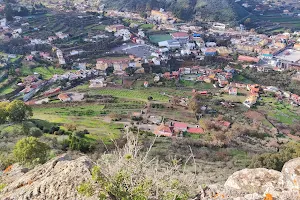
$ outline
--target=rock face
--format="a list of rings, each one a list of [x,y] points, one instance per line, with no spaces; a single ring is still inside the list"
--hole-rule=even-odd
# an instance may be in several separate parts
[[[263,193],[267,190],[274,188],[283,188],[282,173],[279,172],[274,170],[270,170],[262,168],[258,168],[256,169],[244,169],[240,171],[236,172],[228,178],[224,186],[228,190],[239,191],[245,193]]]
[[[83,182],[91,179],[91,175],[92,161],[86,156],[75,157],[67,154],[56,158],[43,165],[37,167],[31,171],[18,165],[15,165],[1,175],[2,181],[7,184],[0,196],[0,200],[90,200],[94,200],[99,199],[95,196],[91,197],[83,197],[78,194],[76,190],[77,186]],[[235,173],[230,176],[224,185],[214,185],[203,188],[194,200],[258,200],[300,200],[300,158],[296,158],[286,163],[281,172],[262,168],[252,169],[244,169]]]
[[[284,178],[285,184],[285,185],[287,188],[291,188],[297,190],[299,190],[300,188],[300,158],[296,158],[296,159],[291,160],[284,164],[286,165],[283,166],[282,173]]]
[[[213,186],[209,186],[201,191],[198,196],[195,200],[210,200],[214,199],[218,200],[222,199],[231,200],[300,200],[300,158],[296,158],[287,162],[283,167],[282,172],[275,171],[262,168],[252,169],[244,169],[236,172],[229,177],[223,187],[221,184],[219,187]]]
[[[37,167],[30,171],[23,169],[19,166],[13,166],[10,172],[2,174],[2,180],[8,184],[4,189],[0,195],[0,199],[15,200],[75,200],[98,199],[95,197],[90,197],[90,198],[79,196],[76,190],[77,186],[83,182],[91,179],[91,173],[92,161],[88,157],[84,156],[75,159],[70,155],[65,155],[54,159],[43,165]]]

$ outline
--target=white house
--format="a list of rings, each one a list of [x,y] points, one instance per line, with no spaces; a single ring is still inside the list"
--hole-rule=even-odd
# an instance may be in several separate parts
[[[0,26],[2,27],[6,27],[7,22],[6,18],[4,18],[0,20]]]
[[[190,42],[186,44],[186,47],[191,50],[191,49],[195,49],[196,48],[196,44],[192,42]]]
[[[93,88],[99,88],[106,87],[107,83],[106,85],[105,80],[104,78],[98,78],[96,79],[90,80],[90,86],[88,87]]]
[[[226,25],[222,23],[216,23],[218,22],[214,23],[213,24],[212,28],[220,30],[225,30],[226,29]]]
[[[21,28],[13,30],[12,34],[13,36],[13,38],[18,38],[22,32],[22,29]]]
[[[127,41],[130,40],[131,36],[131,34],[129,30],[125,29],[120,29],[122,30],[118,30],[115,34],[114,33],[115,37],[123,37],[123,41]]]
[[[159,66],[160,64],[160,60],[156,58],[152,58],[152,63],[153,61],[154,65]]]
[[[78,55],[84,52],[82,51],[84,50],[72,50],[70,53],[71,56]]]
[[[158,43],[159,47],[166,47],[170,49],[177,49],[181,47],[180,43],[176,40],[170,40],[166,41],[163,41]]]
[[[145,33],[140,29],[139,28],[138,35],[139,37],[144,38],[145,37]]]
[[[216,47],[218,45],[214,42],[206,42],[206,47]]]

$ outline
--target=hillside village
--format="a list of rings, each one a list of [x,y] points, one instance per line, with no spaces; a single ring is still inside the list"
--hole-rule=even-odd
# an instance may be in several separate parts
[[[125,178],[122,169],[135,171],[139,166],[144,167],[140,173],[150,173],[153,179],[153,170],[146,170],[153,161],[164,170],[154,170],[165,172],[159,187],[164,186],[166,179],[174,185],[181,184],[181,165],[194,179],[184,177],[192,186],[175,186],[181,192],[193,186],[193,195],[211,190],[204,185],[224,183],[232,173],[245,168],[265,168],[281,171],[286,162],[300,155],[300,30],[298,24],[298,8],[294,1],[255,1],[239,0],[230,2],[230,6],[243,14],[233,22],[205,17],[205,13],[198,13],[206,7],[199,4],[191,19],[185,20],[180,16],[185,14],[157,0],[155,6],[149,4],[139,11],[129,9],[127,4],[117,9],[97,1],[46,1],[33,2],[9,0],[0,2],[0,195],[14,196],[11,173],[16,169],[24,176],[44,168],[33,168],[47,162],[59,171],[64,166],[86,171],[88,177],[80,178],[82,185],[72,182],[72,195],[77,198],[80,192],[90,195],[91,189],[89,177],[92,170],[99,177],[100,172],[112,176],[102,181],[96,181],[94,186],[109,190],[111,185],[124,185],[111,181],[116,177]],[[25,152],[22,148],[28,144],[41,149],[31,151],[32,156],[24,158]],[[27,180],[16,189],[32,188],[32,180]],[[103,164],[106,168],[93,168],[85,161]],[[268,189],[261,197],[278,194]],[[81,168],[72,165],[79,159],[83,162]],[[175,173],[170,175],[166,169],[170,166]],[[214,192],[214,197],[223,198],[220,194]],[[147,154],[141,160],[138,153]],[[57,187],[65,183],[60,178]],[[142,187],[148,184],[143,177]],[[114,192],[106,191],[106,197]],[[150,164],[145,161],[146,157],[151,160]],[[119,159],[116,163],[110,156]],[[163,195],[168,195],[163,187]],[[17,162],[25,166],[24,170]]]
[[[244,70],[262,73],[294,71],[291,80],[298,82],[300,65],[300,32],[271,35],[257,34],[253,30],[247,31],[243,25],[232,29],[221,23],[211,23],[210,28],[205,30],[201,27],[189,23],[177,24],[176,19],[172,14],[162,9],[158,11],[152,10],[148,19],[129,12],[108,11],[105,16],[71,13],[72,17],[80,21],[89,20],[96,24],[89,25],[93,31],[87,33],[71,32],[71,28],[58,29],[57,32],[50,30],[46,25],[40,26],[44,19],[14,16],[14,22],[8,22],[4,17],[1,21],[1,38],[4,43],[14,45],[13,41],[25,43],[25,49],[16,50],[15,55],[10,48],[2,52],[1,82],[2,100],[21,99],[29,105],[39,105],[57,100],[64,102],[84,101],[85,92],[74,95],[82,98],[73,98],[69,91],[83,84],[89,84],[89,89],[98,91],[119,88],[135,89],[132,87],[136,81],[142,80],[142,86],[145,90],[172,82],[177,87],[183,82],[194,84],[202,84],[211,89],[200,89],[189,87],[188,96],[178,96],[172,93],[160,93],[168,98],[179,98],[180,106],[188,107],[189,99],[198,95],[211,97],[226,93],[231,101],[221,103],[227,105],[231,102],[241,102],[244,107],[250,109],[260,102],[263,94],[270,93],[279,101],[296,107],[300,105],[299,89],[294,93],[274,85],[264,85],[251,81],[247,83],[239,80]],[[190,124],[184,121],[175,122],[176,118],[160,125],[164,116],[153,116],[141,110],[137,118],[158,118],[156,127],[149,128],[154,134],[168,136],[177,136],[185,132],[193,134],[202,134],[205,128],[194,122]],[[97,50],[97,46],[111,40],[117,41],[111,49]],[[221,126],[230,127],[231,122],[225,121],[220,121]],[[56,21],[49,13],[45,19]],[[107,20],[111,21],[113,25],[101,25]],[[99,51],[98,55],[93,53],[92,49]],[[7,87],[15,88],[6,92]],[[195,111],[197,117],[199,111]]]

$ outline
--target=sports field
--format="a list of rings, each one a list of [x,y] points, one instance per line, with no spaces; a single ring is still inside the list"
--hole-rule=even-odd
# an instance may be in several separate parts
[[[168,34],[156,34],[158,35],[153,35],[149,36],[150,41],[153,43],[157,43],[163,41],[170,40],[173,38]]]

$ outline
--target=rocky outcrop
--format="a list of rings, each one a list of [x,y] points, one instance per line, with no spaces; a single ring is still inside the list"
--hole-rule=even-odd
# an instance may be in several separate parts
[[[231,200],[300,200],[300,157],[286,162],[281,172],[276,171],[262,168],[252,169],[244,169],[236,172],[230,176],[227,180],[224,185],[215,186],[215,185],[206,187],[200,191],[199,196],[194,200],[210,200],[214,199],[218,200],[222,199]]]
[[[283,186],[283,178],[282,173],[279,172],[274,170],[270,170],[262,168],[259,168],[255,169],[244,169],[240,171],[236,172],[228,178],[224,186],[229,191],[233,190],[234,191],[240,191],[240,192],[248,194],[255,193],[263,194],[264,192],[273,188],[282,188]]]
[[[287,188],[295,189],[296,190],[300,190],[300,158],[296,158],[296,159],[291,160],[286,163],[285,164],[283,167],[282,172],[284,180],[285,186]]]
[[[43,165],[37,167],[30,171],[17,164],[13,166],[1,175],[2,181],[7,184],[0,196],[1,200],[73,200],[96,200],[97,196],[89,197],[83,197],[78,194],[76,190],[78,185],[85,181],[91,180],[91,174],[92,162],[88,157],[83,155],[78,157],[67,154],[54,159]],[[202,189],[194,200],[246,200],[300,200],[300,158],[296,158],[286,163],[281,172],[262,168],[252,169],[244,169],[236,172],[229,177],[224,185],[211,185]]]
[[[91,179],[91,175],[92,161],[86,156],[75,157],[67,154],[54,159],[43,165],[37,167],[30,171],[17,165],[12,166],[11,170],[2,174],[2,179],[7,185],[0,195],[0,199],[15,200],[61,200],[75,200],[98,199],[95,197],[80,197],[76,190],[77,186],[83,182]]]

